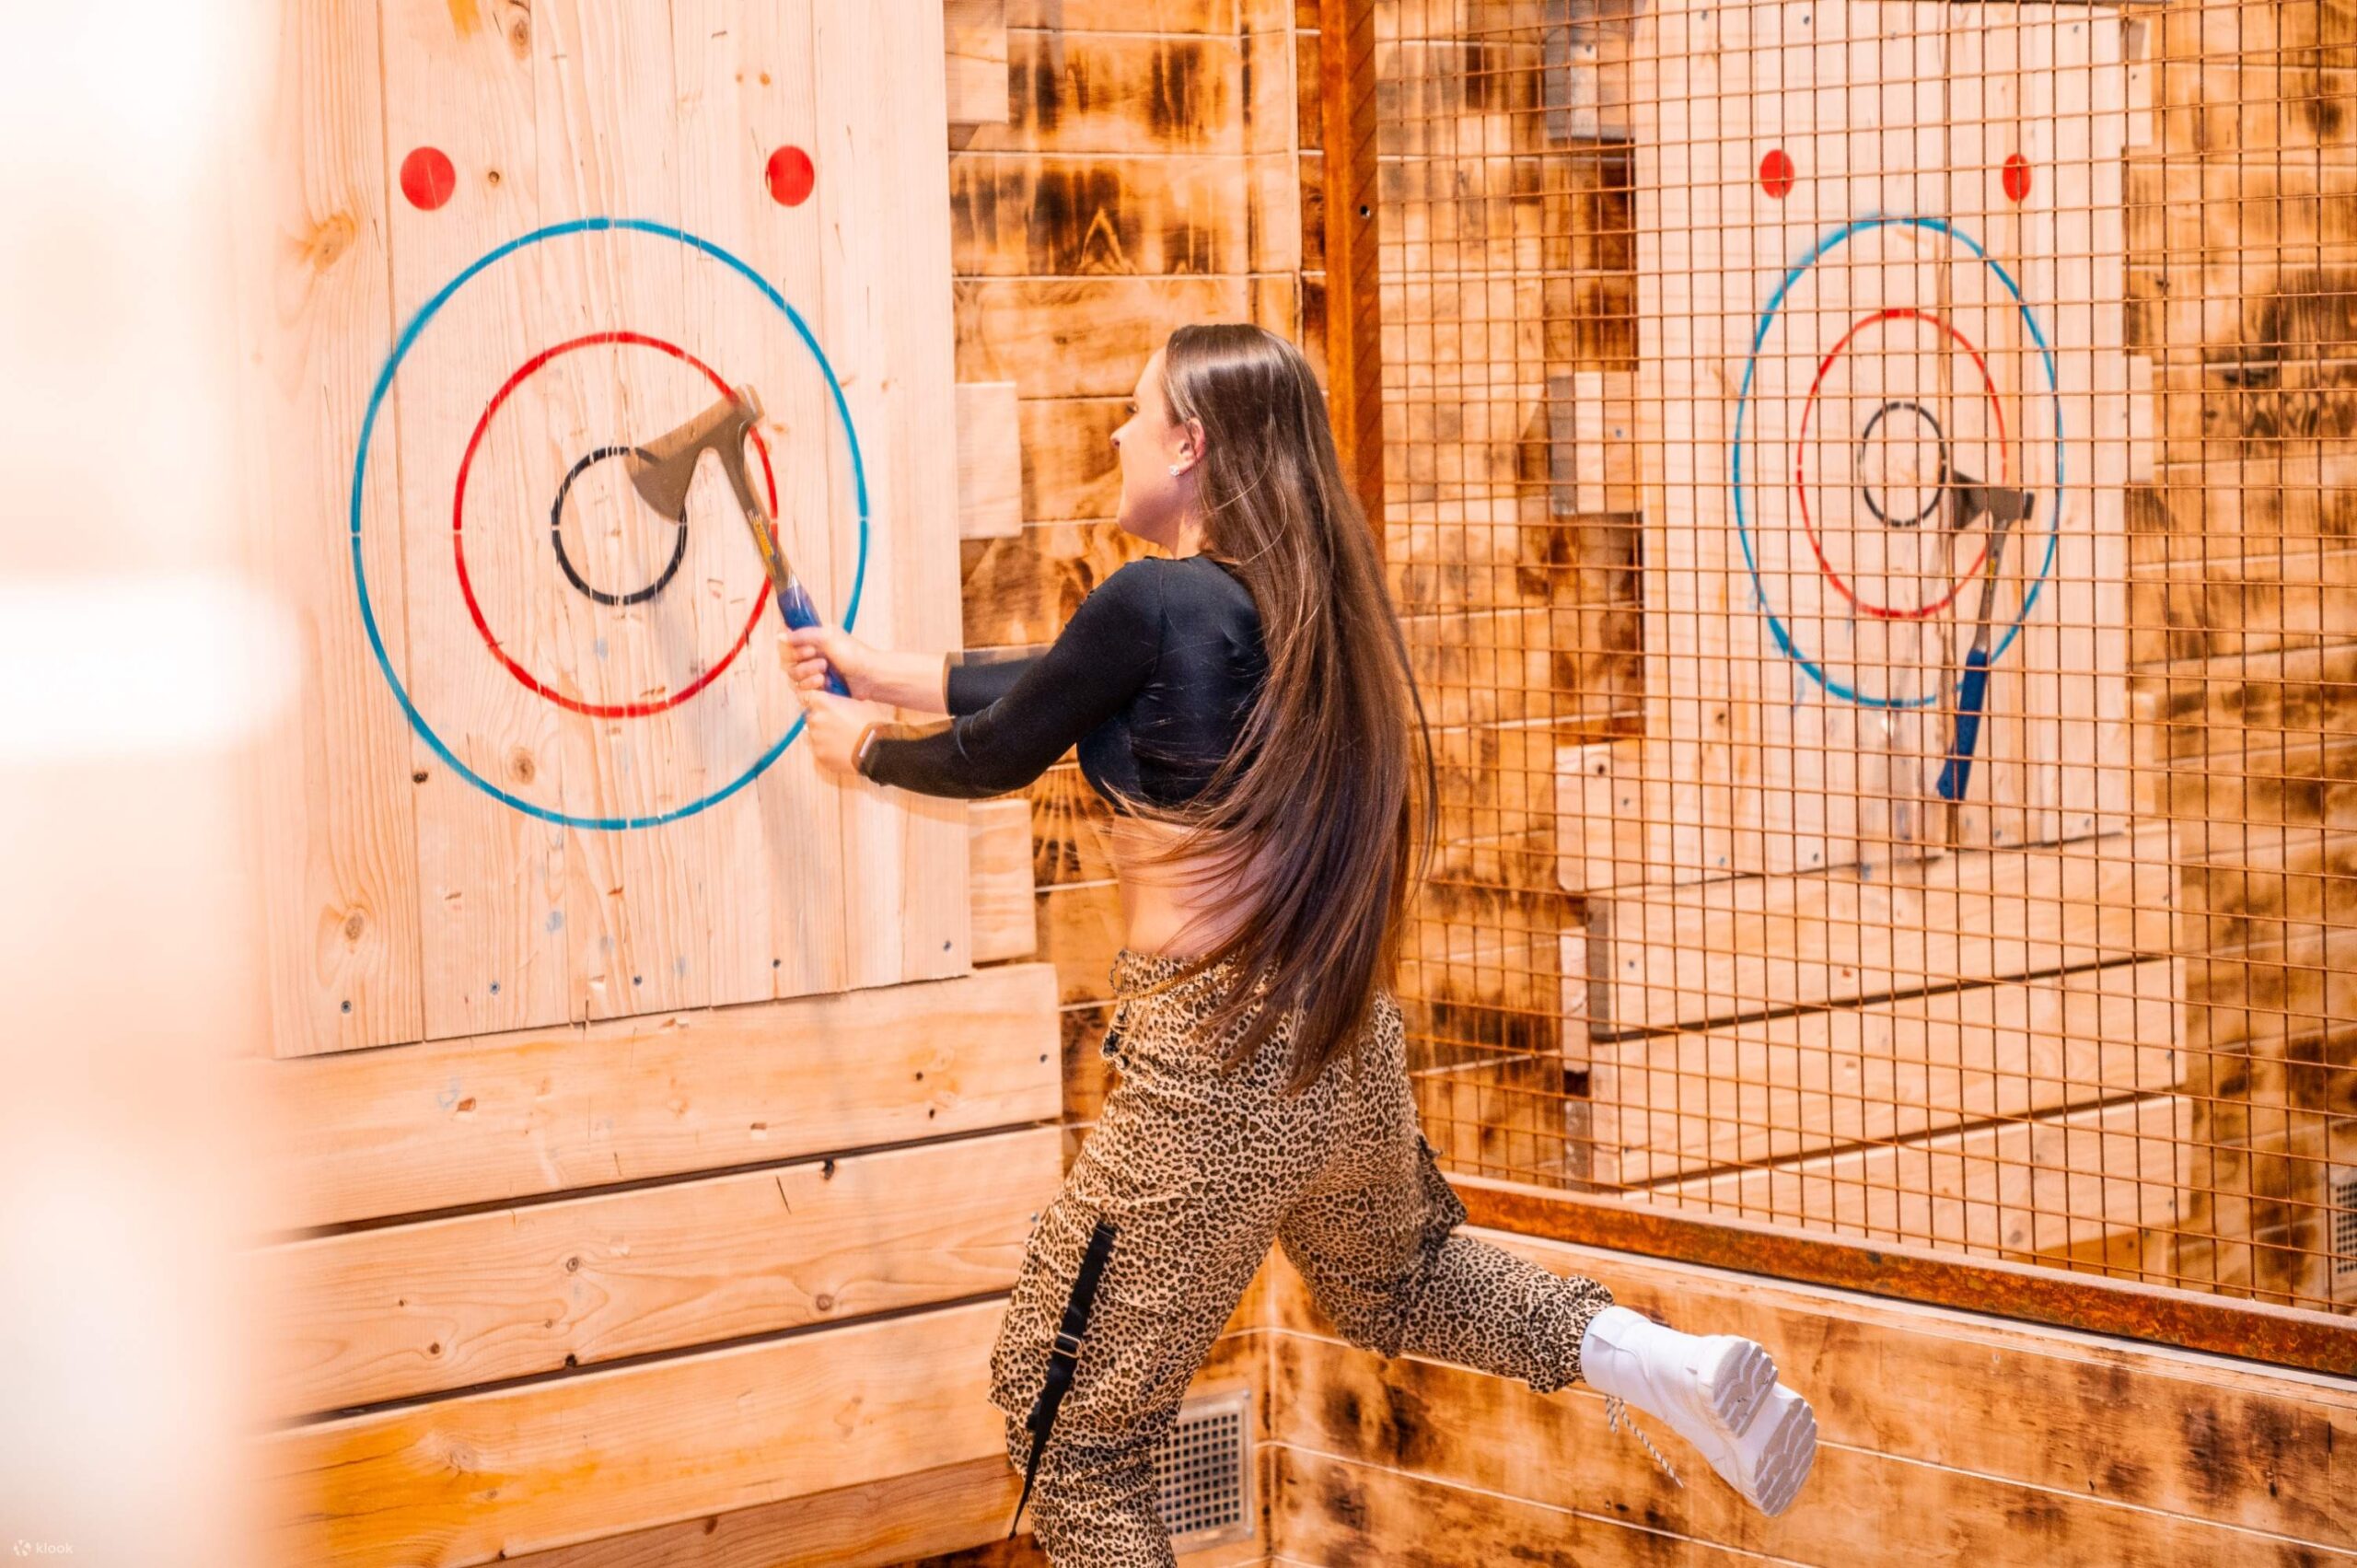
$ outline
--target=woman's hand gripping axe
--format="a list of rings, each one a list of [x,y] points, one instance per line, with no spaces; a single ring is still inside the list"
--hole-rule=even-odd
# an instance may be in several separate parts
[[[688,497],[698,465],[707,449],[717,456],[756,544],[783,617],[791,628],[822,624],[814,604],[789,564],[761,497],[751,482],[744,457],[744,441],[763,412],[757,393],[747,384],[671,432],[636,447],[626,459],[633,482],[644,500],[667,520],[684,527]],[[830,670],[827,688],[839,696],[850,695],[841,675]]]

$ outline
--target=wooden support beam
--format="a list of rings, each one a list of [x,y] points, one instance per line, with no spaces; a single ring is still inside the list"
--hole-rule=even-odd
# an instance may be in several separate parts
[[[1802,1288],[1821,1287],[1958,1312],[1973,1322],[2064,1329],[2123,1340],[2129,1345],[2241,1359],[2283,1368],[2357,1376],[2357,1323],[2332,1315],[2037,1266],[2026,1261],[1968,1258],[1945,1248],[1886,1242],[1864,1243],[1782,1225],[1510,1182],[1468,1178],[1454,1181],[1474,1224],[1587,1248],[1609,1249],[1619,1265],[1643,1267],[1646,1260],[1702,1267],[1717,1274],[1741,1276],[1746,1290],[1779,1283]]]
[[[1026,796],[973,803],[970,807],[973,958],[977,964],[1034,956],[1038,947],[1030,801]]]
[[[1610,937],[1591,1005],[1598,1031],[1673,1027],[2135,958],[2169,950],[2175,885],[2169,829],[2164,825],[2052,846],[1973,852],[1890,866],[1875,881],[1852,871],[1651,887],[1598,900],[1590,935]]]
[[[1024,519],[1022,484],[1023,448],[1021,424],[1016,382],[960,383],[957,388],[957,424],[959,534],[964,539],[1013,538],[1020,534]]]
[[[1326,283],[1323,347],[1333,426],[1344,473],[1381,540],[1385,496],[1378,244],[1376,26],[1374,0],[1318,0],[1319,131],[1323,152]]]
[[[1028,964],[993,968],[965,978],[579,1027],[239,1066],[263,1133],[255,1156],[269,1226],[286,1230],[403,1214],[1054,1118],[1061,1108],[1054,970]]]
[[[1005,124],[1010,119],[1007,0],[943,0],[946,49],[947,120],[953,129],[985,124]]]
[[[457,1568],[627,1530],[849,1487],[1004,1454],[1004,1419],[987,1400],[988,1355],[1005,1305],[987,1302],[551,1380],[302,1427],[261,1441],[254,1468],[274,1507],[261,1556],[322,1568],[378,1568],[392,1562]]]
[[[270,1415],[292,1417],[981,1295],[1011,1287],[1033,1215],[1054,1194],[1062,1174],[1059,1132],[1044,1128],[354,1232],[269,1248],[252,1258],[273,1318],[264,1400]]]

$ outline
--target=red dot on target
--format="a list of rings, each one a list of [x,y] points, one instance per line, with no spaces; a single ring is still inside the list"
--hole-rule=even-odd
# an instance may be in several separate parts
[[[2002,183],[2005,194],[2016,203],[2023,202],[2029,192],[2031,185],[2031,170],[2029,163],[2022,154],[2017,152],[2009,156],[2003,164]]]
[[[445,204],[455,192],[456,173],[450,159],[440,149],[428,145],[415,148],[404,157],[400,173],[401,189],[411,203],[421,211],[434,211]]]
[[[815,170],[811,158],[802,148],[789,145],[780,146],[771,155],[766,167],[767,186],[774,201],[790,207],[799,205],[810,196],[815,185]]]
[[[1786,196],[1794,187],[1795,177],[1794,166],[1787,152],[1776,147],[1764,156],[1759,166],[1759,178],[1763,189],[1771,198],[1780,200]]]

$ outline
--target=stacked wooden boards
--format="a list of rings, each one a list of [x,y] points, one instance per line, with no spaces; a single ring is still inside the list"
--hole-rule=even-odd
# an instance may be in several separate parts
[[[281,1503],[271,1546],[281,1562],[466,1564],[765,1506],[780,1529],[799,1516],[788,1504],[865,1486],[875,1505],[937,1506],[944,1466],[968,1467],[960,1539],[981,1539],[1004,1502],[1004,1431],[983,1390],[989,1346],[1033,1216],[1060,1179],[1057,1099],[1049,971],[1018,964],[949,981],[249,1066],[276,1242],[251,1254],[276,1351],[265,1402],[284,1425],[260,1446]]]

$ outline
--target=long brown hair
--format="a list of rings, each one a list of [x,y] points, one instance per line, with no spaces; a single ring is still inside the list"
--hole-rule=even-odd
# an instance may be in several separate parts
[[[1234,748],[1199,796],[1178,809],[1134,808],[1190,830],[1160,859],[1211,865],[1223,877],[1252,868],[1260,896],[1236,932],[1166,982],[1180,984],[1231,958],[1255,984],[1231,986],[1205,1023],[1214,1040],[1245,1026],[1223,1061],[1229,1069],[1250,1058],[1285,1016],[1295,1018],[1288,1093],[1309,1087],[1337,1055],[1357,1053],[1378,989],[1394,989],[1406,912],[1430,856],[1436,807],[1431,737],[1376,541],[1342,475],[1323,398],[1306,356],[1285,339],[1250,323],[1192,325],[1174,331],[1165,349],[1164,388],[1174,422],[1200,421],[1204,439],[1198,482],[1204,550],[1232,565],[1257,605],[1268,662],[1266,681]]]

